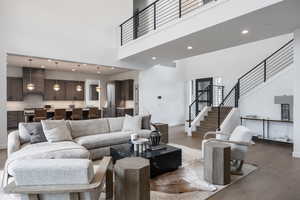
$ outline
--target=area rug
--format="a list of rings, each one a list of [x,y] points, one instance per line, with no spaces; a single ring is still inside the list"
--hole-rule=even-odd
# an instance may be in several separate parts
[[[257,169],[257,167],[253,165],[249,164],[245,164],[243,168],[244,176],[239,176],[231,175],[231,184],[224,186],[213,185],[206,182],[203,177],[203,162],[200,160],[201,152],[200,150],[194,149],[184,146],[173,144],[169,144],[182,149],[182,167],[176,171],[167,173],[157,177],[151,180],[151,200],[205,200],[234,183],[242,179]],[[20,200],[20,197],[17,195],[6,195],[0,188],[0,200]],[[104,195],[99,200],[105,200]],[[0,171],[1,176],[4,171]]]

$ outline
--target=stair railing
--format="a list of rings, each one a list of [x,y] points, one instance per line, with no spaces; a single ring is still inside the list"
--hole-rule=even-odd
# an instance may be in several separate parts
[[[145,8],[137,12],[130,18],[123,22],[120,26],[120,34],[121,46],[146,34],[153,30],[155,30],[176,19],[180,18],[194,10],[195,10],[214,0],[187,0],[189,1],[183,0],[156,0]]]
[[[224,86],[220,85],[208,85],[207,87],[203,89],[203,90],[200,94],[196,96],[195,100],[189,105],[189,127],[191,127],[192,123],[192,114],[193,106],[200,103],[201,99],[199,98],[203,97],[204,94],[207,93],[215,88],[219,88],[220,89],[221,87],[222,101],[224,97]],[[208,102],[209,106],[213,104],[213,99],[212,99]],[[195,113],[195,117],[202,111],[200,110],[199,110]]]
[[[222,109],[224,107],[239,107],[239,101],[240,97],[256,87],[260,84],[265,82],[272,77],[293,63],[293,39],[292,39],[257,65],[250,70],[239,78],[237,82],[220,104],[218,107],[218,130],[220,130]]]

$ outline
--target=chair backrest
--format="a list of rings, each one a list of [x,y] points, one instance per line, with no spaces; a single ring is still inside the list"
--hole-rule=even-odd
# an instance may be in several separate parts
[[[89,118],[98,118],[99,109],[96,107],[92,107],[94,108],[89,108]]]
[[[72,115],[75,115],[78,116],[76,115],[81,116],[83,111],[82,108],[76,108],[72,109]]]
[[[35,117],[47,117],[47,111],[43,108],[39,108],[35,109]]]
[[[55,119],[64,119],[66,115],[66,109],[55,109],[54,116]]]
[[[230,136],[229,140],[231,141],[242,142],[250,142],[252,141],[252,137],[253,135],[250,129],[247,128],[243,126],[237,126],[234,130]]]

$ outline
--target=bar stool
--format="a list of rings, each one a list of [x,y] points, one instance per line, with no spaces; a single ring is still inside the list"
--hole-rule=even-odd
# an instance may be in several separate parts
[[[92,107],[94,108],[89,108],[89,112],[88,117],[90,119],[94,119],[99,118],[99,109],[96,107]]]
[[[81,120],[82,118],[83,112],[82,108],[73,108],[72,111],[71,120]]]
[[[61,120],[65,119],[66,115],[66,109],[55,109],[54,114],[54,120]]]
[[[34,118],[34,122],[40,122],[42,120],[46,120],[47,118],[47,111],[43,108],[36,108],[34,112],[35,112]]]

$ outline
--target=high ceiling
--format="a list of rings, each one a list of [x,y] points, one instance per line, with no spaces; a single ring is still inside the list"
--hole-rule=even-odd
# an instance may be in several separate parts
[[[108,75],[112,75],[129,71],[132,71],[129,69],[123,68],[119,68],[108,66],[95,65],[95,64],[80,63],[67,61],[55,60],[54,59],[42,58],[32,57],[17,55],[8,54],[7,60],[8,66],[18,67],[22,67],[43,68],[49,70],[53,70],[69,72],[75,72],[73,71],[91,74]],[[29,62],[30,57],[32,61],[31,63]],[[57,69],[56,66],[56,62],[58,62]]]

